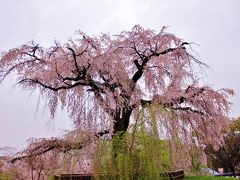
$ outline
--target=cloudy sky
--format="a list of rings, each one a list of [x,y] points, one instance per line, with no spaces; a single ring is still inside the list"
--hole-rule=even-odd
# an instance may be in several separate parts
[[[224,87],[230,88],[234,90],[236,95],[230,99],[233,103],[232,111],[230,115],[236,117],[240,115],[240,85],[239,81],[240,53],[240,25],[239,21],[240,17],[240,0],[234,0],[136,0],[43,0],[39,1],[33,0],[0,0],[0,52],[5,51],[11,48],[16,47],[31,40],[34,40],[43,46],[47,47],[51,45],[55,39],[65,43],[69,37],[75,37],[75,32],[80,29],[87,34],[92,35],[96,35],[102,32],[107,33],[115,34],[123,30],[130,30],[135,24],[139,24],[145,28],[149,28],[158,31],[163,26],[167,26],[169,32],[173,33],[186,41],[197,43],[193,47],[198,53],[201,60],[210,65],[211,69],[207,69],[207,75],[204,81],[217,89]],[[0,86],[0,147],[7,146],[24,147],[26,140],[32,137],[49,137],[54,135],[58,135],[71,128],[71,124],[65,113],[61,113],[56,117],[54,121],[49,121],[48,112],[41,106],[37,111],[38,103],[38,94],[21,90],[15,83],[14,77],[8,77]]]

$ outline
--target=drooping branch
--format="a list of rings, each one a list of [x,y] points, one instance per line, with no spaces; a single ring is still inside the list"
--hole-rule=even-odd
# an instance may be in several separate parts
[[[55,87],[51,85],[48,85],[40,81],[32,79],[27,78],[23,79],[17,83],[33,83],[38,84],[47,89],[49,89],[53,91],[56,91],[69,89],[73,88],[77,86],[87,86],[88,84],[89,83],[83,82],[79,82],[79,81],[73,84],[68,84],[67,86],[63,86],[65,85]]]
[[[181,104],[190,100],[203,93],[205,89],[203,87],[201,88],[197,88],[192,86],[188,86],[186,90],[185,90],[183,95],[178,97],[172,101],[179,102],[177,103]]]
[[[34,65],[35,62],[44,63],[45,63],[45,61],[39,58],[35,55],[35,51],[34,50],[34,55],[31,54],[26,52],[23,52],[24,55],[28,55],[30,57],[34,57],[34,59],[29,59],[21,62],[17,62],[19,63],[13,65],[9,68],[4,71],[1,72],[0,77],[0,82],[4,80],[5,78],[6,77],[12,72],[16,69],[17,69],[22,66],[30,66]]]
[[[112,117],[113,117],[115,113],[114,112],[112,108],[107,104],[100,94],[105,92],[103,90],[103,89],[97,85],[97,83],[92,80],[84,81],[78,81],[71,84],[67,84],[58,86],[48,85],[42,82],[37,80],[29,79],[26,78],[22,80],[17,83],[33,83],[38,84],[43,87],[47,89],[49,89],[56,92],[56,91],[63,90],[71,89],[78,86],[87,86],[91,88],[89,91],[92,91],[94,94],[99,103],[106,112]]]
[[[8,69],[5,71],[4,71],[3,75],[0,76],[0,82],[4,80],[5,78],[6,77],[13,71],[20,66],[28,64],[32,63],[30,64],[35,63],[33,62],[37,60],[35,59],[33,60],[28,60],[17,64],[12,66]]]
[[[26,158],[30,158],[39,156],[47,153],[50,151],[56,150],[60,152],[60,153],[64,153],[68,152],[72,150],[80,150],[85,147],[92,142],[97,140],[103,136],[107,134],[109,134],[110,131],[109,130],[105,130],[97,133],[90,137],[88,137],[79,142],[77,141],[72,142],[68,140],[55,138],[51,139],[43,139],[39,141],[34,143],[21,153],[22,155],[19,156],[12,159],[11,158],[11,163],[15,163],[15,162]]]
[[[166,108],[168,108],[175,111],[189,112],[199,114],[197,115],[202,115],[206,114],[202,111],[189,106],[181,106],[183,103],[191,105],[191,101],[197,96],[198,96],[203,93],[205,89],[203,87],[201,88],[197,88],[192,86],[188,86],[187,88],[180,93],[179,92],[175,92],[176,95],[179,94],[178,96],[174,96],[169,98],[161,98],[168,95],[163,95],[152,100],[143,100],[142,98],[141,103],[142,107],[144,108],[149,105],[153,103],[156,103],[161,105]]]
[[[201,111],[196,110],[190,107],[169,107],[173,110],[182,111],[195,113],[199,115],[204,115],[205,113]]]
[[[159,104],[161,105],[165,108],[168,108],[175,111],[190,112],[195,113],[199,115],[204,115],[204,112],[200,111],[197,110],[192,108],[193,107],[188,107],[174,106],[174,104],[172,103],[166,102],[163,104]],[[142,107],[144,108],[150,105],[151,103],[152,105],[152,101],[144,100],[142,98],[141,103]]]

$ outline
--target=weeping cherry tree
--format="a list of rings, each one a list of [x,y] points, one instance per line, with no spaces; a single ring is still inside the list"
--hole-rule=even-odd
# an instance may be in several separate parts
[[[194,57],[190,43],[184,41],[173,34],[167,33],[164,27],[158,32],[149,29],[145,29],[138,25],[129,31],[124,31],[117,35],[103,34],[91,37],[79,31],[79,37],[64,44],[56,41],[52,47],[45,48],[33,41],[18,47],[2,53],[0,57],[0,82],[12,74],[17,78],[17,83],[23,88],[37,90],[46,98],[51,116],[55,115],[58,107],[67,109],[69,116],[73,121],[76,128],[93,135],[89,140],[100,137],[108,133],[112,135],[126,132],[131,124],[135,122],[135,118],[139,112],[152,105],[157,105],[169,112],[171,116],[165,116],[158,110],[154,111],[157,123],[167,124],[164,132],[176,130],[181,135],[194,133],[200,140],[217,143],[221,128],[226,125],[229,108],[228,96],[234,93],[228,89],[215,90],[207,85],[201,85],[199,73],[208,66]],[[43,153],[55,148],[62,148],[61,141],[53,143],[49,142],[44,144],[44,148],[35,148],[36,155]],[[64,147],[81,149],[82,144],[64,143]]]

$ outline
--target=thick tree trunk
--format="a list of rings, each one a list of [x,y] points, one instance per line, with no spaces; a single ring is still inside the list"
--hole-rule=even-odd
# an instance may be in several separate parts
[[[129,125],[130,118],[132,111],[132,109],[128,109],[124,108],[121,110],[117,113],[116,113],[114,125],[114,129],[113,133],[114,135],[120,132],[123,133],[121,132],[126,132]]]
[[[115,161],[118,154],[120,152],[123,150],[126,143],[125,142],[125,132],[127,131],[129,124],[130,118],[132,111],[132,109],[122,108],[124,109],[122,109],[116,113],[114,125],[113,138],[112,150],[114,161]]]

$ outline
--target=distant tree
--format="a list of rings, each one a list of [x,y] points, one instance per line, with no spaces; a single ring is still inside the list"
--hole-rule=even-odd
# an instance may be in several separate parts
[[[223,134],[224,132],[224,141],[217,150],[212,145],[208,145],[205,149],[205,151],[212,163],[215,168],[217,168],[220,166],[226,168],[227,168],[232,172],[233,172],[234,177],[236,177],[236,174],[235,169],[240,166],[240,119],[238,118],[231,123],[228,128],[224,129]]]
[[[228,89],[223,89],[216,91],[206,85],[200,86],[198,72],[195,67],[203,68],[208,66],[193,57],[190,44],[181,40],[174,35],[166,32],[164,27],[158,32],[148,29],[146,30],[139,26],[135,26],[131,31],[125,31],[112,37],[106,34],[96,37],[89,37],[81,31],[79,39],[70,40],[65,45],[55,41],[55,45],[47,49],[34,42],[30,42],[1,54],[0,59],[0,75],[1,81],[12,72],[17,76],[19,84],[24,88],[35,90],[39,89],[41,94],[48,99],[48,107],[53,118],[58,106],[66,107],[77,128],[87,131],[94,136],[101,136],[109,132],[113,135],[122,132],[126,132],[131,122],[139,111],[148,105],[158,104],[172,115],[164,118],[159,110],[155,112],[159,123],[164,122],[167,131],[173,134],[176,129],[181,137],[185,134],[190,134],[194,131],[201,141],[218,142],[216,138],[220,137],[220,129],[228,123],[226,116],[229,109],[229,102],[225,99],[234,92]],[[55,142],[55,146],[48,149],[61,148],[59,144]],[[43,152],[47,151],[47,147]]]

